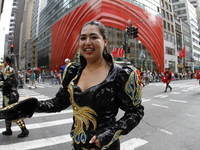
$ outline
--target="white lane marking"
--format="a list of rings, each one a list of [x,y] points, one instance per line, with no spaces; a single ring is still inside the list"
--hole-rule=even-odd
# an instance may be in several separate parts
[[[32,118],[41,117],[51,116],[60,115],[64,114],[73,113],[73,110],[71,109],[67,110],[64,110],[60,112],[56,113],[34,113],[32,117]],[[4,122],[4,119],[1,119],[0,122]]]
[[[193,115],[187,114],[188,117],[195,117],[197,116]]]
[[[0,149],[13,150],[13,148],[18,149],[28,150],[33,149],[45,147],[53,145],[55,145],[63,143],[71,142],[72,140],[69,134],[67,135],[63,135],[55,137],[47,138],[43,139],[39,139],[35,140],[22,142],[8,145],[0,145]],[[148,141],[137,138],[132,138],[134,139],[131,139],[122,143],[121,144],[121,149],[124,150],[134,150],[134,149],[142,146],[148,143]]]
[[[170,94],[180,94],[180,92],[170,92]]]
[[[187,101],[176,100],[170,99],[169,101],[181,103],[187,103]]]
[[[154,96],[155,97],[165,98],[169,96],[168,95],[163,94]]]
[[[174,134],[172,132],[162,129],[160,129],[160,131],[170,135]]]
[[[38,117],[51,116],[58,115],[62,114],[73,113],[73,110],[71,109],[67,110],[64,110],[60,112],[54,113],[34,113],[32,118]]]
[[[134,150],[134,149],[139,147],[148,143],[148,141],[137,138],[132,138],[134,139],[131,139],[122,143],[121,144],[120,149],[123,150]]]
[[[69,124],[67,123],[72,123],[73,121],[73,119],[71,118],[67,119],[65,119],[53,121],[46,122],[40,123],[30,124],[26,124],[26,127],[29,129],[35,129],[49,127],[60,125]],[[20,131],[21,129],[17,126],[13,126],[12,129],[14,131]],[[0,128],[0,132],[4,131],[6,129],[4,128]]]
[[[186,92],[190,91],[187,89],[185,89],[180,91]]]
[[[67,135],[63,135],[55,137],[40,139],[29,141],[22,142],[13,144],[5,145],[0,145],[0,149],[3,150],[18,150],[22,149],[23,150],[27,150],[39,148],[45,147],[53,145],[61,144],[62,143],[66,143],[72,141],[72,140],[69,134]]]
[[[147,102],[151,100],[152,99],[147,99],[143,98],[142,101],[143,102]]]
[[[155,104],[151,104],[154,106],[166,108],[170,108],[167,106]]]

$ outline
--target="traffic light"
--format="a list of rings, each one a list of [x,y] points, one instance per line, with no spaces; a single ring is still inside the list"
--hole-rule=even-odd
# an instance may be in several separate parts
[[[124,43],[123,46],[124,51],[126,51],[126,45]]]
[[[11,45],[10,49],[11,53],[13,53],[14,45]]]
[[[128,46],[127,51],[127,53],[130,53],[130,46]]]
[[[131,27],[127,27],[126,30],[127,35],[131,35]]]
[[[138,28],[132,27],[131,30],[131,35],[133,35],[133,39],[134,38],[138,37]]]

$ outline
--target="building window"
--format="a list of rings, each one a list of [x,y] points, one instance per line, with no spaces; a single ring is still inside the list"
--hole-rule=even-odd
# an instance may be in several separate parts
[[[158,6],[157,8],[157,12],[160,12],[160,8]]]
[[[168,41],[172,42],[171,41],[171,36],[172,35],[168,34]]]
[[[164,29],[166,29],[166,21],[163,21]]]
[[[175,39],[173,35],[172,36],[172,42],[175,43]]]
[[[173,22],[173,17],[174,16],[170,15],[170,21]]]
[[[170,32],[170,23],[168,23],[168,29]]]
[[[166,9],[168,9],[168,4],[169,3],[165,2]]]
[[[170,12],[172,12],[172,8],[170,4],[169,7]]]
[[[173,55],[175,55],[175,51],[174,48],[166,47],[166,54]]]
[[[167,33],[164,33],[164,39],[167,40]]]
[[[161,0],[162,5],[164,8],[164,4],[163,0]]]
[[[167,11],[166,16],[167,14],[167,18],[169,21],[169,13]]]
[[[174,28],[172,24],[171,26],[171,30],[174,34]]]
[[[165,12],[162,8],[162,14],[164,18],[165,16]]]

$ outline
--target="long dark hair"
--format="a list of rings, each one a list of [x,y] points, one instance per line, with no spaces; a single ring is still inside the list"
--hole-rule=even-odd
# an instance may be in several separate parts
[[[17,83],[18,75],[18,71],[15,65],[15,57],[13,53],[9,58],[7,55],[7,58],[6,56],[4,60],[9,64],[9,66],[13,68],[14,70],[13,80],[15,80],[15,85],[17,88],[18,81]]]
[[[108,38],[107,35],[107,30],[106,28],[102,23],[95,20],[91,20],[93,21],[90,21],[84,24],[82,27],[80,31],[80,35],[82,30],[85,26],[90,25],[96,25],[99,29],[100,32],[103,37],[104,40]],[[108,52],[107,47],[105,46],[102,54],[104,59],[109,62],[113,63],[113,61],[112,57]],[[84,57],[82,55],[80,58],[81,63],[84,63],[86,65],[85,63],[87,63]]]

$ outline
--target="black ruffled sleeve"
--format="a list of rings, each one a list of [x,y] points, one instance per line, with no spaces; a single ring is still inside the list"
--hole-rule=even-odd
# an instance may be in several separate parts
[[[108,148],[114,141],[118,139],[120,135],[125,135],[128,133],[137,126],[144,115],[144,107],[141,105],[142,91],[136,70],[126,67],[127,68],[122,68],[120,72],[118,73],[116,77],[115,84],[116,89],[115,90],[116,94],[115,99],[120,109],[121,109],[125,112],[123,116],[117,121],[113,124],[105,128],[100,131],[98,131],[97,136],[100,141],[101,145],[101,148]]]
[[[78,70],[79,70],[80,65],[76,63],[71,63],[66,66],[63,76],[63,83],[62,81],[63,86],[64,87],[60,88],[55,97],[49,100],[41,101],[38,102],[38,106],[37,107],[36,112],[60,112],[60,111],[65,109],[71,105],[69,100],[69,96],[70,96],[67,89],[70,82],[75,76],[76,75]]]

